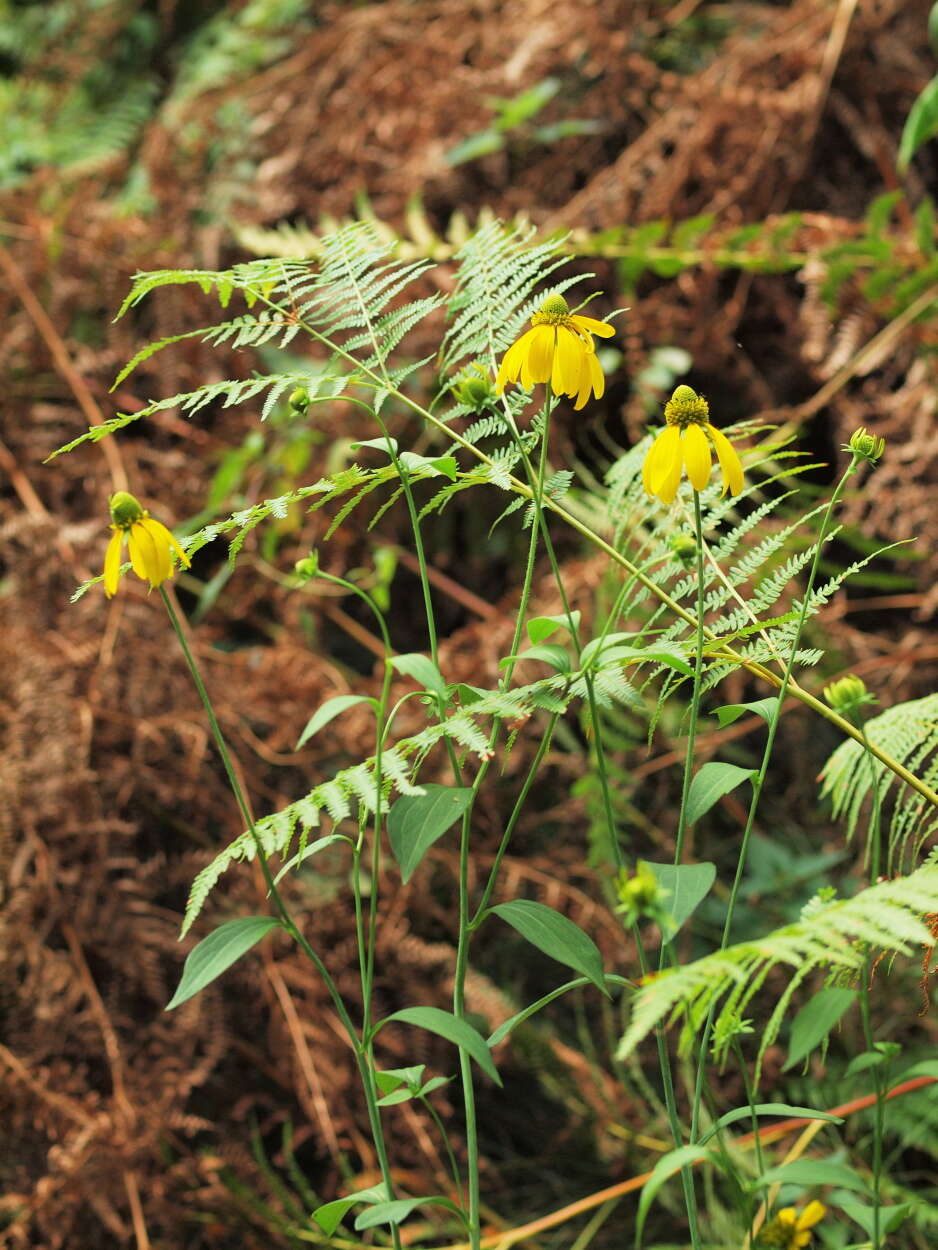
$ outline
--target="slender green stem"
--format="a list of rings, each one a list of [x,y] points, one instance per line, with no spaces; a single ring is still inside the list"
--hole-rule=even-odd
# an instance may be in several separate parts
[[[472,794],[461,824],[459,874],[459,931],[454,982],[454,1014],[460,1018],[465,1013],[465,987],[472,930],[471,925],[468,874],[471,823],[475,802],[489,768],[491,756],[481,763],[472,784]],[[471,1247],[477,1250],[481,1236],[478,1154],[478,1140],[473,1079],[470,1058],[460,1049],[460,1068],[465,1106],[469,1200],[469,1230]],[[524,577],[509,656],[500,684],[501,689],[507,689],[510,683],[523,633],[524,623],[533,582],[537,545],[538,525],[532,522]],[[537,512],[541,511],[547,458],[546,453],[553,398],[548,385],[544,410],[544,426],[537,482],[532,498]],[[496,717],[489,735],[489,753],[494,752],[501,726],[501,719]]]
[[[295,922],[274,880],[265,848],[256,827],[200,671],[174,606],[164,587],[160,585],[159,592],[181,648],[207,717],[212,734],[243,821],[251,836],[269,894],[283,926],[317,970],[322,978],[334,1007],[353,1047],[365,1096],[371,1130],[382,1176],[389,1198],[394,1196],[393,1181],[382,1128],[372,1065],[368,1061],[368,1051],[351,1020],[344,1002],[330,973]],[[395,1250],[400,1250],[400,1238],[396,1226],[392,1226]]]
[[[700,706],[704,643],[704,603],[703,528],[699,491],[693,491],[696,547],[696,625],[693,679],[681,799],[675,841],[674,862],[676,866],[681,863],[687,826],[687,806],[693,772],[696,737]],[[663,1026],[656,1029],[659,1056],[663,1056],[662,1071],[666,1104],[676,1147],[683,1143],[683,1138],[678,1120],[672,1076]],[[696,1194],[692,1172],[688,1166],[681,1169],[682,1183],[693,1250],[699,1250],[701,1245]],[[669,957],[670,943],[663,936],[659,957],[659,970],[664,967]]]
[[[694,668],[685,761],[682,784],[682,794],[675,840],[674,860],[675,866],[681,863],[687,826],[687,806],[694,765],[694,754],[701,696],[701,682],[705,636],[704,631],[704,564],[702,516],[699,491],[693,491],[696,549],[696,628],[694,650]]]
[[[500,843],[491,867],[487,881],[473,917],[468,926],[471,932],[481,924],[496,883],[500,867],[526,800],[537,775],[541,761],[549,748],[560,713],[555,712],[551,716],[530,766],[507,823]]]
[[[778,697],[768,724],[768,732],[760,767],[752,782],[752,796],[742,837],[735,875],[729,898],[719,951],[725,950],[729,943],[752,832],[771,758],[783,704],[791,683],[793,671],[814,588],[823,547],[833,514],[849,479],[857,469],[857,459],[853,457],[837,484],[822,517],[810,569],[798,614],[784,673],[778,685]],[[711,1038],[714,1010],[711,1005],[702,1032],[698,1054],[697,1077],[691,1123],[691,1142],[697,1140],[707,1051]],[[852,736],[860,738],[858,731],[851,725]]]
[[[873,1212],[872,1250],[879,1250],[882,1244],[881,1227],[881,1201],[885,1120],[885,1095],[888,1082],[883,1071],[885,1060],[872,1068],[876,1098],[874,1117],[874,1136],[872,1169],[873,1187],[872,1192]],[[869,836],[866,849],[870,885],[875,885],[879,877],[881,856],[881,803],[879,778],[874,760],[869,748],[869,740],[860,709],[854,709],[855,722],[863,737],[866,757],[871,774],[872,806]],[[866,1049],[871,1052],[875,1049],[872,1021],[871,982],[874,965],[871,957],[867,956],[864,965],[860,996],[861,1013]]]

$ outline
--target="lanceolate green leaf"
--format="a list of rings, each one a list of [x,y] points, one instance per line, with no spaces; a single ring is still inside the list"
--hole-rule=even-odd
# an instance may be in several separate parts
[[[753,771],[730,764],[719,762],[711,762],[703,765],[693,777],[688,797],[686,817],[688,824],[693,824],[702,816],[723,796],[754,776]]]
[[[505,921],[533,945],[552,958],[574,969],[587,977],[608,997],[609,992],[605,985],[601,954],[592,939],[570,919],[550,907],[532,900],[515,900],[493,907],[491,911]]]
[[[664,934],[665,941],[670,941],[710,891],[716,876],[716,867],[711,863],[678,865],[647,863],[665,894],[663,906],[670,916],[671,924],[668,932]]]
[[[857,991],[848,988],[835,986],[822,989],[805,1004],[796,1015],[792,1024],[789,1053],[783,1072],[795,1066],[823,1042],[857,998]]]
[[[452,787],[429,783],[423,786],[424,793],[420,795],[404,795],[393,804],[388,817],[388,833],[393,853],[401,869],[402,880],[407,883],[430,847],[462,817],[472,799],[472,789],[468,787]]]
[[[913,104],[905,123],[899,147],[898,164],[900,171],[905,171],[917,150],[938,132],[938,75],[924,88]]]
[[[332,720],[351,707],[364,703],[369,703],[375,706],[375,700],[366,696],[354,695],[339,695],[328,700],[318,708],[307,723],[296,744],[295,750],[299,750],[307,741]]]
[[[375,1032],[393,1022],[409,1024],[428,1030],[450,1041],[467,1052],[500,1087],[501,1081],[484,1038],[479,1032],[464,1020],[438,1008],[430,1007],[415,1007],[401,1010],[386,1018],[376,1026]]]
[[[278,918],[267,917],[243,917],[224,924],[199,943],[190,953],[185,962],[182,977],[175,993],[165,1009],[170,1010],[180,1005],[199,992],[235,963],[244,954],[273,929],[281,926]]]
[[[643,1229],[651,1205],[664,1183],[677,1172],[695,1163],[706,1160],[724,1170],[725,1164],[719,1155],[699,1145],[687,1145],[671,1151],[659,1159],[641,1192],[635,1228],[635,1244],[637,1248],[641,1246]]]

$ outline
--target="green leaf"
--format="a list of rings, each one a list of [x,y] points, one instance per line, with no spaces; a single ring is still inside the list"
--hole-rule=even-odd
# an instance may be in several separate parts
[[[327,1236],[331,1237],[347,1212],[354,1206],[360,1203],[382,1203],[387,1201],[387,1191],[382,1183],[351,1195],[326,1203],[312,1212],[312,1217]]]
[[[902,1073],[897,1079],[897,1084],[920,1076],[929,1076],[938,1079],[938,1060],[925,1060],[917,1063]]]
[[[451,1211],[464,1220],[462,1212],[451,1200],[441,1196],[400,1199],[380,1203],[369,1207],[356,1218],[354,1226],[355,1230],[360,1231],[383,1224],[398,1225],[417,1208],[428,1205],[442,1206]]]
[[[470,787],[452,787],[429,783],[422,787],[425,792],[421,795],[403,795],[392,805],[388,817],[388,833],[393,853],[401,869],[402,880],[406,884],[431,846],[461,818],[471,801],[473,792]]]
[[[823,1160],[801,1159],[769,1169],[752,1183],[752,1188],[764,1188],[774,1184],[790,1184],[808,1188],[826,1185],[837,1185],[854,1191],[868,1193],[867,1182],[851,1168],[843,1164]]]
[[[420,1087],[426,1067],[425,1063],[413,1066],[397,1069],[380,1070],[375,1072],[375,1079],[377,1087],[382,1094],[392,1093],[402,1086],[406,1086],[415,1093]]]
[[[470,136],[446,152],[443,159],[451,166],[455,166],[501,150],[505,142],[502,134],[493,129],[486,129]]]
[[[545,1006],[572,989],[576,989],[590,983],[589,977],[580,977],[561,986],[521,1010],[498,1026],[488,1039],[488,1047],[493,1048],[511,1033],[515,1027],[535,1014]],[[605,974],[604,979],[606,984],[629,989],[633,988],[632,982],[616,974]]]
[[[716,876],[716,866],[710,862],[683,865],[661,864],[644,861],[651,870],[659,884],[668,895],[661,901],[671,920],[669,931],[663,934],[665,941],[670,941],[710,891]]]
[[[441,1036],[467,1052],[486,1073],[501,1087],[501,1081],[485,1041],[481,1034],[465,1021],[448,1012],[432,1007],[415,1007],[401,1010],[387,1017],[376,1026],[375,1032],[392,1022],[410,1024]]]
[[[717,1154],[695,1144],[681,1147],[666,1154],[659,1159],[642,1189],[636,1221],[635,1246],[640,1247],[645,1222],[650,1207],[662,1185],[677,1172],[694,1163],[706,1159],[724,1171],[724,1163]]]
[[[927,25],[927,30],[929,45],[934,56],[938,57],[938,1],[932,5],[930,10]]]
[[[928,83],[914,102],[905,123],[900,144],[897,164],[900,172],[905,172],[916,151],[926,142],[938,132],[938,75]]]
[[[280,927],[280,921],[273,916],[245,917],[225,923],[196,945],[186,958],[180,983],[165,1010],[172,1010],[198,993],[225,971],[274,928]]]
[[[533,646],[520,653],[503,658],[500,662],[500,667],[505,667],[511,663],[526,660],[537,660],[546,663],[556,671],[563,674],[569,674],[572,670],[572,664],[570,655],[564,647],[554,644],[546,643],[537,646]]]
[[[796,1015],[792,1024],[788,1057],[782,1071],[787,1071],[796,1065],[820,1045],[854,1002],[857,996],[856,991],[842,987],[828,987],[818,992]]]
[[[570,919],[546,905],[530,900],[514,900],[494,907],[490,910],[510,925],[528,941],[548,956],[584,975],[605,994],[609,997],[604,978],[601,954],[592,939]]]
[[[693,824],[713,806],[719,799],[756,775],[754,771],[726,763],[718,762],[710,762],[704,764],[693,777],[688,796],[686,819],[688,824]]]
[[[930,197],[926,195],[916,209],[914,214],[916,243],[923,255],[933,259],[936,253],[935,228],[935,210],[934,205]]]
[[[377,708],[376,700],[366,696],[356,695],[340,695],[329,699],[317,709],[304,728],[293,750],[299,750],[307,741],[332,720],[350,707],[363,703],[368,703]]]
[[[499,114],[495,124],[501,130],[511,130],[536,115],[560,89],[560,80],[555,77],[547,77],[512,98],[494,98],[489,101],[490,106],[496,108]]]
[[[410,653],[393,657],[390,661],[391,666],[400,673],[410,677],[420,685],[444,699],[446,698],[446,685],[441,673],[431,659],[421,653]]]
[[[908,1202],[892,1206],[879,1206],[879,1228],[881,1234],[886,1235],[896,1230],[905,1220],[913,1208],[913,1204]],[[861,1226],[868,1237],[873,1238],[875,1228],[874,1209],[871,1205],[842,1201],[837,1204],[848,1216]]]
[[[527,622],[526,627],[529,639],[533,645],[540,644],[560,628],[570,628],[570,619],[565,613],[552,616],[543,616],[534,618]],[[571,615],[574,628],[579,629],[581,614],[579,610],[574,610]]]
[[[742,1120],[750,1120],[754,1112],[758,1116],[777,1116],[816,1119],[839,1124],[844,1122],[842,1118],[810,1108],[779,1103],[770,1103],[737,1108],[724,1114],[700,1139],[699,1145],[704,1145],[723,1128]]]
[[[778,702],[778,698],[773,696],[751,702],[725,705],[714,710],[714,714],[718,717],[720,728],[725,727],[733,723],[748,712],[756,714],[769,724],[775,712]]]
[[[655,663],[672,668],[686,676],[692,676],[693,670],[681,649],[661,644],[653,644],[647,647],[637,647],[633,645],[618,645],[627,639],[629,644],[634,637],[632,633],[613,633],[602,639],[592,639],[583,649],[581,659],[582,667],[587,667],[597,655],[601,655],[601,666],[614,662]]]

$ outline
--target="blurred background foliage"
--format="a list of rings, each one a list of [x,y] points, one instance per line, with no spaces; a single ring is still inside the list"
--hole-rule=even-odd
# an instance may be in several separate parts
[[[337,1041],[322,990],[288,949],[272,950],[170,1017],[162,1014],[182,961],[176,937],[188,882],[238,827],[199,709],[152,605],[140,594],[67,600],[102,561],[108,492],[125,482],[181,533],[353,463],[361,416],[341,403],[310,420],[281,403],[262,425],[256,408],[212,404],[190,419],[171,409],[46,467],[43,457],[91,423],[212,381],[284,364],[184,341],[108,391],[120,368],[148,339],[209,323],[213,314],[187,291],[168,291],[111,325],[136,270],[225,265],[257,255],[312,255],[333,222],[367,216],[402,255],[438,258],[427,288],[449,289],[449,258],[475,225],[495,215],[559,233],[597,313],[631,305],[603,359],[609,381],[603,401],[558,416],[551,459],[574,472],[574,503],[602,524],[608,467],[641,436],[678,380],[706,393],[718,424],[753,416],[794,432],[812,464],[797,504],[807,508],[832,480],[838,447],[859,424],[887,436],[890,453],[872,481],[849,496],[832,559],[847,564],[880,543],[916,536],[837,595],[814,628],[827,654],[817,685],[849,666],[889,705],[934,689],[938,649],[930,624],[938,604],[935,434],[936,160],[924,99],[911,152],[906,119],[935,72],[924,1],[602,0],[578,7],[537,0],[349,3],[84,0],[0,4],[0,347],[6,383],[0,396],[0,860],[5,878],[0,986],[0,1112],[9,1144],[0,1161],[0,1246],[209,1248],[307,1244],[307,1210],[374,1165],[349,1055]],[[220,542],[204,550],[178,588],[258,811],[276,810],[357,756],[368,729],[354,714],[296,754],[297,734],[322,699],[372,683],[377,643],[355,600],[296,592],[284,578],[330,523],[296,509],[253,532],[234,571]],[[501,1060],[513,1098],[483,1097],[485,1178],[492,1227],[529,1218],[649,1166],[665,1143],[656,1091],[636,1061],[619,1073],[610,1059],[622,1025],[612,1009],[585,996],[519,1031]],[[611,968],[634,968],[634,949],[601,900],[609,896],[583,725],[565,722],[507,865],[506,890],[553,902],[594,934]],[[854,852],[817,797],[814,775],[837,740],[796,710],[785,716],[745,893],[740,935],[790,919],[821,884],[852,879]],[[427,528],[447,678],[481,684],[507,648],[522,545],[493,498],[458,499]],[[379,1007],[438,1001],[451,963],[453,852],[444,839],[409,886],[388,892]],[[686,708],[676,699],[654,726],[625,709],[607,717],[618,814],[636,855],[669,857]],[[323,560],[385,598],[401,650],[424,647],[405,514],[392,508],[369,536],[356,518],[323,547]],[[916,1187],[914,1250],[934,1244],[938,1098],[925,1093],[890,1117],[894,1194]],[[298,875],[292,899],[347,994],[354,996],[354,942],[343,862]],[[553,970],[499,940],[479,943],[470,1004],[492,1027],[553,983]],[[806,1071],[781,1074],[785,1047],[769,1049],[765,1087],[793,1102],[831,1105],[863,1091],[844,1068],[860,1039],[845,1034]],[[910,1062],[936,1042],[915,969],[877,974],[883,1037],[902,1041]],[[406,1105],[391,1112],[399,1165],[409,1184],[445,1183],[445,1164],[423,1122]],[[532,747],[524,733],[480,808],[479,855],[491,855]],[[615,593],[602,562],[558,534],[569,591],[586,614]],[[762,746],[757,717],[720,730],[705,717],[700,751],[748,765]],[[728,795],[695,853],[727,865],[741,811]],[[258,906],[258,882],[244,869],[212,900],[210,923]],[[701,934],[719,932],[726,895],[719,888],[701,911]],[[447,1069],[448,1053],[424,1038],[425,1053],[385,1057]],[[401,441],[426,454],[428,434],[391,411]],[[871,1126],[857,1117],[842,1138],[862,1161]],[[434,322],[409,345],[415,360],[434,351],[442,325]],[[621,1244],[621,1215],[577,1243]],[[741,678],[731,678],[720,701],[759,697]],[[538,609],[557,611],[547,570],[538,584]],[[722,1104],[743,1096],[730,1072],[713,1095]],[[459,1148],[455,1103],[435,1095]],[[720,1230],[720,1196],[710,1193],[707,1208]],[[847,1230],[831,1228],[826,1245],[847,1245]],[[427,401],[448,380],[427,376]],[[659,1243],[670,1237],[665,1193]]]

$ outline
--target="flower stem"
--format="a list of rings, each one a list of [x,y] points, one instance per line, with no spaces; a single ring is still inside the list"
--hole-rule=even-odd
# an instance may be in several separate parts
[[[269,894],[283,926],[316,968],[323,980],[336,1011],[353,1047],[366,1100],[368,1115],[382,1176],[390,1200],[394,1197],[393,1182],[382,1129],[372,1066],[369,1062],[368,1042],[363,1042],[353,1024],[333,978],[294,920],[274,880],[265,848],[256,827],[200,671],[175,608],[164,587],[160,585],[159,592],[181,648],[207,717],[212,734],[243,821],[252,838]],[[400,1250],[400,1239],[397,1226],[391,1226],[395,1250]]]
[[[752,832],[771,758],[782,708],[792,680],[792,675],[817,576],[822,551],[832,516],[849,479],[856,470],[858,462],[854,457],[840,478],[822,516],[811,565],[800,607],[783,676],[778,686],[778,697],[769,720],[767,738],[759,770],[752,781],[752,796],[740,847],[735,875],[728,902],[719,951],[725,951],[729,943]],[[701,1035],[697,1066],[697,1078],[693,1103],[691,1127],[691,1142],[697,1141],[706,1057],[712,1031],[714,1008],[711,1004]],[[857,731],[851,726],[852,736],[859,737]]]

